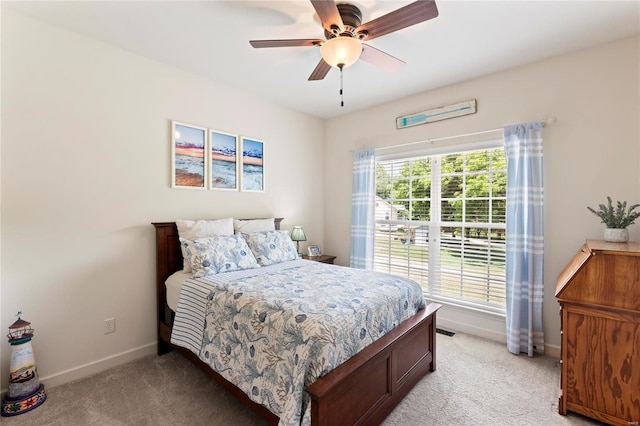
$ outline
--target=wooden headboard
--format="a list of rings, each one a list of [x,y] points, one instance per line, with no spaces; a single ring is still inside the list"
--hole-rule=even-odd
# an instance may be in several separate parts
[[[183,268],[183,259],[181,251],[177,227],[175,222],[156,222],[151,224],[156,228],[156,290],[158,301],[158,311],[159,321],[164,322],[169,320],[168,316],[170,312],[166,302],[165,282],[168,277],[175,272]],[[279,230],[281,222],[284,218],[275,218],[274,223],[275,229]]]

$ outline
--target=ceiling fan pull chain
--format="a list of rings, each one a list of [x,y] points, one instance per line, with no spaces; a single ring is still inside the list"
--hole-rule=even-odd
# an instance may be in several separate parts
[[[340,70],[340,89],[341,103],[341,107],[344,107],[343,87],[343,70],[344,64],[338,64],[338,66]]]

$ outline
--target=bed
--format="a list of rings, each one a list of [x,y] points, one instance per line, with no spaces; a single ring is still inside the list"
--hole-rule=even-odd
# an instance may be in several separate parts
[[[379,424],[423,376],[435,369],[435,317],[440,305],[431,303],[395,327],[337,367],[305,388],[310,398],[310,415],[312,425],[361,424]],[[171,336],[175,313],[167,304],[167,290],[164,283],[170,276],[183,268],[183,260],[175,222],[152,223],[156,230],[158,331],[158,354],[162,355],[172,350],[179,352],[223,386],[273,426],[280,422],[278,416],[264,406],[253,401],[237,386],[212,369],[189,349],[171,343]],[[279,230],[282,219],[275,219],[275,228]]]

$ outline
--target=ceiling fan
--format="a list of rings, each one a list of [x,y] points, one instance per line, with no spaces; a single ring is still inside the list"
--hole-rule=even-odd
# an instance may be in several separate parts
[[[362,24],[362,14],[358,7],[348,3],[342,3],[336,4],[334,0],[310,0],[323,25],[326,40],[318,39],[251,40],[250,44],[255,48],[287,47],[298,46],[311,46],[320,47],[322,58],[307,80],[323,80],[332,66],[341,70],[355,63],[359,58],[384,70],[391,72],[399,70],[406,63],[363,42],[373,39],[434,18],[438,16],[438,11],[434,0],[419,0],[366,23]]]

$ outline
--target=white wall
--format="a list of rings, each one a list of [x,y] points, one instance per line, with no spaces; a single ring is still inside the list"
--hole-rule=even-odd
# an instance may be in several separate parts
[[[490,129],[556,115],[560,122],[545,129],[545,283],[545,331],[548,344],[559,346],[559,320],[554,291],[556,276],[586,238],[601,238],[602,226],[584,207],[602,202],[606,196],[640,202],[639,41],[637,37],[417,95],[325,122],[278,106],[254,96],[142,58],[2,9],[0,231],[0,329],[7,330],[19,308],[37,331],[33,343],[40,374],[51,385],[154,350],[155,339],[154,238],[152,222],[179,218],[285,216],[284,228],[302,224],[311,244],[321,244],[324,252],[337,255],[339,264],[348,264],[351,192],[352,149],[360,147],[381,146]],[[170,123],[172,119],[260,138],[266,142],[266,194],[170,190]],[[477,114],[397,131],[394,125],[396,116],[473,98],[479,99]],[[446,323],[473,325],[473,317],[452,308],[439,318]],[[9,344],[2,338],[1,387],[7,386]],[[103,335],[103,319],[116,316],[116,334]],[[640,227],[636,224],[630,228],[632,240],[640,240]],[[475,332],[496,338],[494,331],[477,328]]]
[[[0,170],[0,325],[2,325],[2,305],[1,301],[2,277],[2,250],[1,252],[2,244],[2,229],[1,225],[2,221],[2,179],[1,168]],[[1,143],[2,125],[2,118],[0,113],[0,166],[2,161],[1,155],[2,149]],[[0,54],[0,95],[2,92],[2,58]],[[1,348],[0,350],[0,367],[3,366],[2,361],[3,358]],[[2,7],[0,7],[0,30],[1,32],[2,14]],[[4,383],[4,379],[0,384],[0,389],[2,389],[2,383]],[[1,101],[0,103],[0,112],[1,110]],[[1,51],[1,45],[0,47],[0,53]]]
[[[606,196],[635,203],[640,201],[640,37],[634,37],[613,43],[536,63],[416,95],[328,121],[326,125],[325,164],[325,188],[333,188],[325,194],[325,225],[325,251],[338,256],[338,263],[348,264],[349,254],[351,187],[342,183],[351,180],[353,148],[378,147],[499,128],[505,125],[531,121],[556,116],[559,122],[544,129],[545,231],[545,287],[544,324],[546,341],[554,353],[560,345],[558,305],[554,297],[557,275],[588,238],[602,239],[603,225],[585,208],[604,202]],[[478,110],[476,114],[400,130],[395,130],[395,117],[470,99],[478,99]],[[491,317],[486,330],[478,330],[477,320],[467,318],[456,309],[444,309],[439,317],[449,325],[465,327],[485,336],[502,339],[491,326],[503,327],[504,321],[497,322]],[[629,227],[631,240],[640,240],[640,223]]]
[[[190,218],[255,217],[284,216],[283,229],[302,224],[311,243],[323,245],[323,181],[315,178],[323,172],[324,121],[288,110],[253,96],[134,55],[2,9],[1,247],[1,328],[6,331],[19,309],[36,330],[33,345],[41,379],[52,384],[146,353],[154,352],[156,338],[155,273],[155,236],[151,222]],[[265,141],[265,194],[170,189],[170,123],[172,119],[258,138]],[[2,338],[1,387],[7,385],[9,344]],[[104,335],[103,319],[116,317],[116,333]]]

